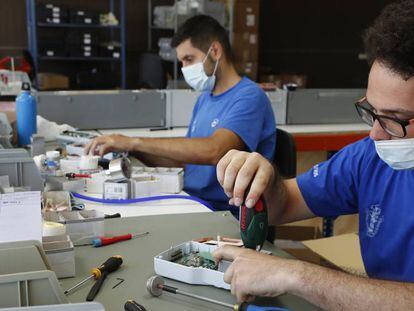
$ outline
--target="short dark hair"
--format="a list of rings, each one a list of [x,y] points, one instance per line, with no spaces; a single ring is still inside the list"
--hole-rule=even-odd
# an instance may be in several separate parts
[[[390,4],[384,8],[380,15],[375,21],[372,26],[365,31],[364,36],[365,51],[366,51],[369,63],[371,64],[376,60],[407,80],[414,75],[414,0],[403,0]]]
[[[226,59],[231,62],[233,59],[231,47],[227,32],[223,26],[218,21],[211,17],[206,15],[197,15],[190,18],[181,26],[179,28],[172,39],[171,45],[174,49],[183,42],[189,39],[194,47],[195,47],[206,53],[213,41],[218,41],[222,45]]]

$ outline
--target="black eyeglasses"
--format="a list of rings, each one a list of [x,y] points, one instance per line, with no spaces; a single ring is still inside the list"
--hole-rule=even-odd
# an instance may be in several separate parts
[[[372,107],[367,100],[366,96],[355,103],[356,108],[359,115],[364,122],[370,126],[374,126],[373,125],[376,119],[383,129],[390,135],[394,137],[400,138],[404,138],[407,134],[406,127],[410,124],[409,120],[400,120],[400,119],[382,115],[375,114],[372,110]]]

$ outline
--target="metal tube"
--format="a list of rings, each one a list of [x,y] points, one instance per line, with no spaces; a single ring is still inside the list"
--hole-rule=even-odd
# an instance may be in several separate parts
[[[177,289],[176,292],[176,293],[181,295],[186,296],[204,301],[212,303],[218,305],[230,308],[230,309],[234,309],[234,305],[222,302],[209,298],[193,294]]]
[[[150,294],[155,297],[159,297],[165,291],[174,294],[178,294],[189,297],[208,302],[229,308],[233,310],[238,306],[222,302],[212,299],[183,291],[179,290],[178,288],[167,285],[165,285],[163,278],[160,276],[156,275],[148,279],[147,284],[147,289]]]

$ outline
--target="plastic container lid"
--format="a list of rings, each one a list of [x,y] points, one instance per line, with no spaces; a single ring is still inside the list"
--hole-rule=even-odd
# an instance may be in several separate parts
[[[46,156],[49,160],[50,158],[52,159],[59,158],[60,156],[60,152],[58,151],[48,151],[47,153],[46,151]]]
[[[22,88],[20,88],[24,91],[29,91],[31,90],[30,85],[28,82],[23,82],[22,84]]]

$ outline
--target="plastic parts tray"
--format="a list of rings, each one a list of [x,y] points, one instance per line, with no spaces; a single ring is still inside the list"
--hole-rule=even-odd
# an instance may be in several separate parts
[[[87,303],[82,303],[66,304],[56,305],[36,306],[32,307],[14,308],[10,308],[0,309],[3,311],[50,311],[54,310],[59,311],[105,311],[104,307],[99,303],[95,302],[89,302]]]
[[[58,283],[55,273],[47,270],[37,271],[19,273],[4,275],[0,275],[0,308],[5,307],[15,307],[30,306],[45,305],[67,303],[66,299],[61,288]]]
[[[0,308],[56,304],[63,303],[68,303],[65,297],[54,272],[50,270],[51,268],[46,256],[39,241],[20,241],[12,242],[0,243],[0,279]]]

